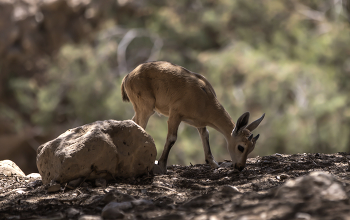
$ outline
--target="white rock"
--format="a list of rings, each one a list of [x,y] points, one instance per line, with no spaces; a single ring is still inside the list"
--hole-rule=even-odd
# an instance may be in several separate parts
[[[2,174],[6,176],[12,176],[17,175],[15,176],[20,176],[24,177],[25,175],[24,173],[13,161],[9,160],[4,160],[0,161],[0,174]]]
[[[41,175],[38,173],[31,173],[26,176],[28,178],[38,179],[42,179]]]
[[[130,120],[123,121],[109,120],[104,121],[99,121],[68,130],[57,138],[40,146],[37,151],[37,166],[42,178],[43,184],[47,184],[52,180],[60,183],[64,183],[82,177],[89,179],[95,179],[100,178],[111,179],[113,174],[116,177],[122,177],[127,178],[145,174],[152,170],[156,156],[156,148],[152,137],[146,133],[143,129],[134,122]]]

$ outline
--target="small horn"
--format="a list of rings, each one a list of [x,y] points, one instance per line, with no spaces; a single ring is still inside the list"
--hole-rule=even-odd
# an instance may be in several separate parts
[[[248,141],[251,141],[253,137],[253,134],[251,134],[248,139]]]
[[[259,138],[260,135],[259,134],[253,138],[253,142],[256,142]]]

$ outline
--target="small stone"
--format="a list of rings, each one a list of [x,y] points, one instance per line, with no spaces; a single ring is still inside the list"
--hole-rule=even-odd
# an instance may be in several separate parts
[[[219,220],[219,218],[217,216],[213,215],[212,214],[209,218],[209,220]]]
[[[48,187],[47,192],[50,193],[60,191],[61,187],[60,184],[56,183]]]
[[[40,180],[36,180],[34,181],[33,181],[29,183],[28,184],[29,187],[34,187],[32,188],[42,185],[42,181]]]
[[[115,202],[111,202],[105,206],[102,211],[101,216],[105,219],[115,219],[122,218],[124,217],[124,213],[120,210],[124,210],[132,208],[132,204],[129,202],[120,202],[122,203]]]
[[[42,178],[40,174],[38,173],[31,173],[26,176],[27,178],[40,179],[41,181]]]
[[[233,186],[225,185],[226,186],[222,186],[221,191],[221,192],[226,193],[233,194],[240,193],[238,189],[237,188]]]
[[[104,210],[111,209],[115,209],[124,210],[132,208],[132,206],[131,202],[111,202],[109,203],[103,208],[102,213]]]
[[[73,208],[68,208],[66,212],[67,219],[68,218],[73,218],[77,217],[80,213],[81,212],[77,209]]]
[[[77,178],[77,179],[69,181],[68,185],[73,188],[75,188],[79,186],[82,181],[82,178]]]
[[[143,199],[139,199],[137,200],[131,201],[131,204],[135,206],[146,205],[153,205],[153,202],[149,200]]]
[[[235,173],[239,172],[235,170],[231,170],[227,172],[227,175],[230,175],[234,173]]]
[[[268,178],[268,180],[270,183],[274,183],[276,181],[274,179],[270,178]]]
[[[97,188],[98,187],[106,188],[107,182],[106,180],[102,178],[99,178],[95,180],[95,184]]]
[[[106,204],[116,200],[116,197],[113,192],[109,192],[111,193],[108,193],[105,195],[101,201]]]
[[[28,188],[18,188],[14,190],[13,191],[19,194],[24,194],[27,189]]]
[[[208,218],[208,216],[204,214],[196,216],[192,219],[195,220],[207,220]]]
[[[83,215],[79,217],[78,220],[103,220],[101,216],[93,215]]]
[[[298,212],[297,214],[296,212],[295,218],[299,220],[310,220],[311,219],[311,215],[307,213]]]
[[[280,177],[281,180],[284,180],[289,178],[290,177],[286,174],[281,174]]]

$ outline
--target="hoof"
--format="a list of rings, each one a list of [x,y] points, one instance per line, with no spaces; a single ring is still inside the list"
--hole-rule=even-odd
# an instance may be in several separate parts
[[[214,161],[211,165],[211,167],[215,169],[220,167],[216,161]]]
[[[208,165],[209,164],[211,167],[211,168],[215,169],[220,167],[216,161],[214,160],[210,161],[210,163],[207,159],[206,161]]]
[[[232,162],[225,162],[221,163],[220,167],[225,168],[229,168],[233,167],[233,166]]]

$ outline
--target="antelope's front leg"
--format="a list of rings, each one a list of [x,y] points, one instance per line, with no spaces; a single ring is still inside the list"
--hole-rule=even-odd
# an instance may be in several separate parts
[[[218,168],[219,166],[217,162],[214,159],[213,155],[212,155],[209,143],[209,131],[205,128],[207,127],[203,127],[201,128],[197,128],[198,131],[201,137],[202,142],[205,156],[205,160],[207,164],[208,164],[213,168]]]

